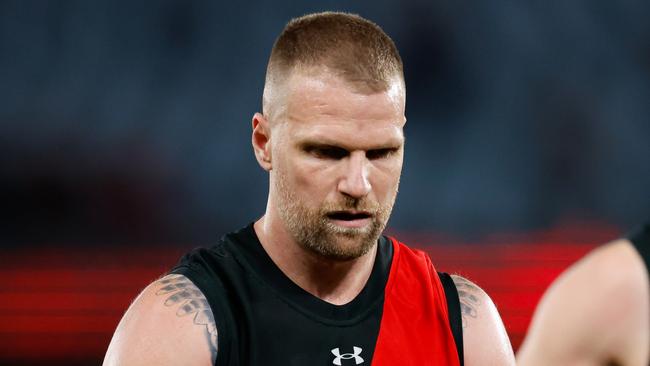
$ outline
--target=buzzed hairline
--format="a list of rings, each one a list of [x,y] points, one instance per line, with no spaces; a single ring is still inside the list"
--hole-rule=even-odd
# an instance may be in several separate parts
[[[298,65],[291,70],[284,78],[267,80],[267,82],[264,86],[264,92],[262,96],[262,113],[269,118],[273,115],[272,110],[281,107],[286,107],[286,97],[291,94],[291,81],[298,76],[305,76],[317,80],[325,80],[329,77],[333,77],[340,81],[343,87],[348,88],[356,93],[367,95],[387,92],[398,88],[400,93],[405,94],[406,90],[404,83],[404,79],[398,75],[386,81],[382,88],[372,88],[363,80],[358,81],[346,79],[334,70],[325,66],[308,66]]]
[[[384,92],[395,86],[396,80],[405,91],[402,60],[392,39],[376,24],[355,14],[336,12],[323,12],[302,16],[289,21],[275,42],[268,63],[263,98],[263,114],[268,115],[280,96],[287,94],[286,87],[289,81],[297,74],[317,77],[326,74],[332,75],[342,80],[355,92],[366,94]]]

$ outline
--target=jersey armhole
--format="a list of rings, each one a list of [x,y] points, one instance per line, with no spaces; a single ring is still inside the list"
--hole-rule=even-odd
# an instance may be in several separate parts
[[[446,298],[448,313],[448,319],[455,342],[460,364],[460,366],[464,366],[464,351],[463,344],[462,321],[460,301],[457,289],[453,280],[449,274],[444,272],[437,272],[443,286]]]

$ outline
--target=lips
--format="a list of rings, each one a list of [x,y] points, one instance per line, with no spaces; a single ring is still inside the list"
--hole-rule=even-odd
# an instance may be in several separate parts
[[[330,219],[344,221],[351,221],[367,219],[373,216],[369,212],[363,211],[359,211],[347,210],[345,211],[334,211],[327,214]]]

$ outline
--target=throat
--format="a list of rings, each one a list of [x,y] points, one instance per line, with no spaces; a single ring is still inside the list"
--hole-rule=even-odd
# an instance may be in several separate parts
[[[291,239],[291,235],[285,231],[283,225],[273,225],[265,215],[253,225],[256,235],[265,251],[276,266],[288,279],[310,294],[324,301],[334,305],[344,305],[355,299],[361,292],[370,278],[377,254],[377,244],[373,245],[367,252],[356,258],[348,260],[337,260],[323,257],[303,247]]]
[[[373,249],[363,256],[354,260],[343,263],[321,263],[304,267],[305,278],[296,278],[295,283],[314,296],[324,301],[334,305],[344,305],[354,300],[363,290],[370,278],[375,260],[376,250]]]
[[[265,231],[263,218],[254,225],[258,238],[263,248],[273,262],[285,276],[305,291],[318,298],[333,305],[344,305],[355,299],[361,292],[366,285],[372,272],[377,252],[377,245],[373,245],[366,253],[356,258],[344,261],[325,258],[308,250],[291,240],[289,235],[282,236],[272,235]]]

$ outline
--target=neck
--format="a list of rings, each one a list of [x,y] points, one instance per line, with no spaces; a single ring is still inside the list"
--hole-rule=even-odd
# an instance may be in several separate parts
[[[363,256],[347,261],[342,261],[325,258],[306,249],[297,243],[288,232],[280,220],[267,212],[265,216],[255,222],[254,229],[264,249],[278,268],[290,279],[304,290],[324,301],[337,305],[345,304],[351,301],[362,291],[370,276],[374,264],[377,251],[377,244]]]

